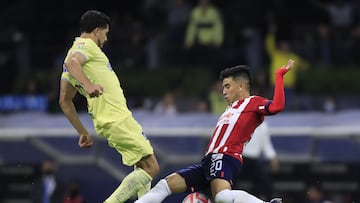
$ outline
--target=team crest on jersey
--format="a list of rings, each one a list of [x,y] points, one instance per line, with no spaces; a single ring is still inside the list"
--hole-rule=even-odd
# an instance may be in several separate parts
[[[227,113],[221,116],[220,119],[220,120],[224,119],[228,119],[232,117],[234,114],[235,113],[230,112],[228,113]]]
[[[76,45],[77,48],[82,49],[85,47],[85,42],[78,42]]]

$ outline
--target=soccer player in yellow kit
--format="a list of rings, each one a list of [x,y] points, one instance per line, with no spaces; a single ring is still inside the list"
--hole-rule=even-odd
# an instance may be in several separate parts
[[[78,143],[80,147],[91,147],[93,143],[92,137],[84,126],[79,118],[75,107],[73,103],[73,99],[77,92],[86,97],[88,105],[88,111],[92,119],[97,134],[107,139],[109,146],[113,147],[121,154],[123,164],[130,166],[134,166],[135,170],[126,176],[118,188],[103,202],[108,203],[120,203],[124,202],[137,193],[140,196],[151,188],[151,180],[159,173],[159,166],[152,147],[149,141],[144,135],[141,125],[135,120],[127,106],[125,98],[117,76],[112,68],[108,58],[101,49],[107,40],[107,35],[109,31],[110,19],[107,15],[99,11],[93,10],[88,10],[81,16],[80,23],[80,37],[77,37],[68,52],[64,62],[60,85],[60,90],[59,103],[63,112],[68,119],[77,131],[80,137]]]

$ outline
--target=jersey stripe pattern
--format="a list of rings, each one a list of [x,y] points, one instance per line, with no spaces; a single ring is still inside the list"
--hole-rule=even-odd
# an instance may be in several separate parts
[[[251,139],[251,136],[255,129],[264,119],[264,115],[268,114],[267,108],[269,101],[268,99],[258,96],[251,96],[249,97],[235,102],[225,110],[225,111],[219,118],[216,126],[211,137],[206,151],[206,155],[216,153],[221,153],[229,155],[238,159],[242,161],[241,153],[242,153],[244,145]]]

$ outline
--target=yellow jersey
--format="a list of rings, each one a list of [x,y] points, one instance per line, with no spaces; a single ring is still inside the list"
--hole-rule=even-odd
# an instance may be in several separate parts
[[[266,37],[265,42],[266,48],[271,60],[269,76],[271,85],[274,86],[275,84],[275,76],[277,69],[287,64],[288,60],[291,59],[295,60],[295,64],[291,71],[287,72],[286,77],[284,77],[284,87],[287,88],[295,88],[297,76],[299,69],[307,69],[309,65],[307,62],[302,59],[299,55],[294,52],[285,53],[278,50],[276,46],[276,40],[274,35],[269,33]]]
[[[220,46],[223,42],[224,35],[223,28],[223,23],[219,12],[217,8],[213,6],[209,6],[205,12],[201,7],[197,6],[192,10],[190,20],[187,28],[185,41],[186,45],[192,45],[196,42],[202,45],[211,45]]]
[[[80,83],[69,73],[64,65],[61,79],[66,80],[72,84],[77,89],[79,93],[86,97],[88,105],[88,112],[93,120],[95,128],[101,127],[108,122],[121,121],[131,116],[131,113],[127,106],[126,100],[124,96],[123,91],[120,85],[120,82],[116,74],[112,68],[108,58],[98,45],[92,39],[77,37],[72,46],[68,51],[65,62],[73,52],[79,52],[86,57],[86,62],[82,65],[84,73],[92,83],[98,84],[104,87],[104,91],[102,95],[98,97],[92,98],[88,95]]]

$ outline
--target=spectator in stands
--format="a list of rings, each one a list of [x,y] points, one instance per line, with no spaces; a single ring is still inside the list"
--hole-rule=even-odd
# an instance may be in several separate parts
[[[343,29],[348,29],[352,27],[354,23],[355,19],[353,6],[351,2],[352,1],[340,0],[334,0],[327,3],[323,3],[320,1],[310,1],[313,5],[325,10],[328,14],[330,24],[334,29],[339,31]]]
[[[122,26],[127,28],[128,29],[127,33],[129,34],[125,37],[128,37],[121,43],[124,48],[122,55],[122,62],[120,65],[125,68],[138,68],[145,65],[146,63],[146,56],[145,52],[146,40],[146,36],[144,36],[144,29],[145,29],[142,23],[134,21],[129,17],[130,22],[126,22],[126,25]]]
[[[322,23],[317,26],[317,38],[318,44],[317,49],[318,55],[317,57],[319,61],[318,61],[320,65],[330,65],[332,61],[332,53],[331,30],[327,24]]]
[[[188,1],[189,0],[169,0],[166,8],[167,12],[167,21],[166,38],[163,44],[164,49],[167,50],[163,54],[165,59],[167,63],[174,64],[187,64],[186,59],[185,51],[183,46],[185,38],[186,27],[189,20],[191,9],[192,9]]]
[[[209,107],[208,100],[205,98],[200,98],[196,103],[195,112],[202,113],[208,113],[209,111]]]
[[[323,111],[327,113],[334,113],[337,109],[337,105],[336,100],[333,96],[330,96],[326,97],[323,103]]]
[[[208,98],[210,106],[210,110],[212,114],[218,115],[222,114],[226,108],[227,108],[228,104],[224,98],[223,95],[223,91],[222,93],[223,88],[222,81],[220,80],[216,80],[213,84],[208,94]]]
[[[34,203],[61,203],[63,194],[63,185],[57,177],[55,171],[56,173],[56,168],[54,162],[51,160],[44,160],[41,164],[41,171],[40,177],[35,180],[34,182],[32,195],[32,199]]]
[[[36,95],[40,93],[38,87],[38,81],[37,83],[36,79],[35,79],[32,78],[28,79],[26,84],[25,87],[25,92],[26,90],[25,94],[30,95]]]
[[[223,42],[223,25],[222,18],[220,12],[217,7],[216,7],[208,0],[199,0],[198,5],[192,9],[191,14],[186,32],[185,46],[189,48],[195,46],[216,47],[220,47]]]
[[[154,113],[164,115],[168,115],[168,116],[172,115],[176,115],[178,112],[175,95],[171,92],[167,92],[162,98],[156,105],[153,111]]]
[[[268,170],[268,163],[270,163],[270,168],[272,172],[277,172],[279,167],[279,163],[276,155],[277,155],[272,142],[268,124],[265,120],[263,123],[256,128],[252,136],[250,141],[245,145],[243,153],[243,157],[244,163],[242,171],[243,177],[250,178],[253,184],[253,186],[250,192],[265,199],[269,199],[273,195],[272,178]],[[241,181],[243,178],[240,178]]]
[[[263,27],[265,18],[264,15],[265,11],[264,10],[265,5],[263,0],[239,1],[234,0],[233,3],[238,4],[239,8],[231,4],[227,6],[234,7],[231,9],[233,13],[233,18],[237,19],[232,26],[234,31],[238,30],[242,32],[242,42],[244,50],[245,61],[251,68],[252,73],[257,73],[263,64],[263,36]],[[242,24],[243,28],[239,29]],[[227,21],[227,25],[229,25]]]
[[[166,26],[166,16],[167,14],[165,9],[166,5],[164,1],[158,0],[151,0],[142,2],[141,7],[142,21],[144,25],[144,31],[146,39],[145,46],[145,50],[146,64],[147,68],[152,69],[159,68],[162,62],[162,56],[161,49],[165,36],[163,31]]]
[[[198,5],[193,8],[191,12],[189,21],[186,30],[185,47],[191,51],[189,56],[194,56],[191,61],[195,63],[202,64],[212,64],[217,51],[223,43],[224,33],[223,20],[221,15],[219,9],[210,2],[212,0],[198,0]]]
[[[358,57],[358,53],[360,52],[360,22],[358,22],[356,26],[353,28],[352,33],[352,42],[351,44],[353,45],[351,55],[352,53],[352,62],[359,64],[360,62],[360,57]],[[360,0],[359,2],[359,11],[360,9]],[[359,12],[359,19],[360,17],[360,10]]]
[[[255,28],[245,28],[243,32],[243,36],[245,40],[244,53],[245,51],[245,58],[251,68],[253,73],[254,71],[256,74],[259,70],[262,62],[262,57],[263,37],[261,36],[261,32],[259,29]]]
[[[178,42],[182,43],[184,40],[185,31],[187,22],[188,22],[190,13],[191,12],[191,8],[187,1],[188,0],[171,0],[168,6],[167,11],[167,15],[168,37],[168,42],[177,44]]]
[[[292,50],[291,45],[289,41],[285,39],[281,39],[277,40],[276,35],[277,25],[272,21],[269,26],[269,30],[266,36],[265,43],[265,47],[270,60],[270,64],[269,77],[271,87],[274,87],[275,83],[275,73],[278,67],[282,64],[286,63],[288,58],[293,58],[298,63],[294,66],[294,70],[290,72],[284,80],[284,86],[287,97],[286,98],[286,102],[287,110],[294,110],[296,106],[295,100],[296,88],[296,84],[297,74],[299,71],[307,69],[309,67],[309,63],[306,61],[299,55]]]
[[[271,95],[271,91],[269,87],[270,86],[269,83],[268,75],[265,69],[258,69],[255,73],[254,81],[253,86],[253,90],[254,94],[260,95],[266,97],[270,97]]]
[[[305,203],[334,203],[330,199],[326,197],[324,193],[318,184],[312,184],[308,186],[306,190],[306,199],[307,199]]]
[[[85,201],[83,195],[81,194],[80,187],[80,182],[78,180],[74,179],[70,182],[68,190],[64,198],[63,203],[85,203]]]
[[[320,1],[308,1],[317,7],[325,11],[328,15],[329,20],[329,24],[332,34],[332,39],[334,42],[334,46],[333,52],[337,52],[332,56],[338,58],[334,60],[342,63],[350,61],[350,56],[351,55],[347,54],[351,52],[351,36],[350,32],[355,23],[355,14],[353,5],[351,1],[341,0],[334,0],[327,3],[324,3]]]

